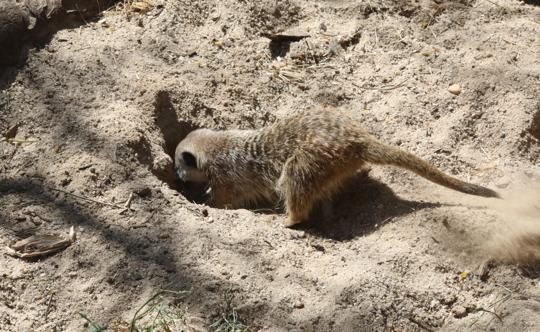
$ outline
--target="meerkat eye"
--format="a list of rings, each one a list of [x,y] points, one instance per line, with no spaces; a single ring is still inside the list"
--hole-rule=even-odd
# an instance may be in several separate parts
[[[183,152],[182,154],[182,158],[184,162],[188,167],[197,168],[197,166],[196,159],[194,155],[188,152]]]

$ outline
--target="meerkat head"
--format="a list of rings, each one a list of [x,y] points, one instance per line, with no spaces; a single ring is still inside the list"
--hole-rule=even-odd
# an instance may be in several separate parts
[[[213,139],[215,135],[214,131],[206,129],[197,129],[186,136],[176,147],[174,162],[175,172],[179,179],[185,182],[206,182],[210,180],[206,171],[207,161],[207,157],[211,152],[213,144]]]

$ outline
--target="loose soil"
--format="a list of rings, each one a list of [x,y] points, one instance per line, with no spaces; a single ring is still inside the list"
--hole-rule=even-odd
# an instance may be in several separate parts
[[[240,321],[254,331],[540,331],[539,245],[540,241],[540,8],[535,1],[309,1],[154,0],[149,11],[135,12],[117,5],[73,28],[59,30],[44,42],[26,46],[22,63],[5,69],[0,79],[0,133],[20,124],[0,142],[0,246],[4,247],[33,234],[66,234],[73,225],[79,239],[59,254],[31,261],[0,255],[0,331],[88,331],[91,327],[79,313],[118,332],[159,288],[186,292],[169,303],[182,312],[184,327],[194,330],[211,329],[222,311],[234,308]],[[437,186],[403,170],[379,167],[354,179],[333,199],[333,213],[294,230],[282,227],[285,216],[278,212],[215,209],[201,204],[194,189],[178,186],[173,175],[171,154],[176,144],[193,128],[258,128],[296,111],[328,105],[355,118],[382,140],[422,156],[452,175],[501,191],[504,201],[467,196]],[[497,259],[485,269],[478,268],[489,258]],[[131,210],[121,208],[131,195]]]

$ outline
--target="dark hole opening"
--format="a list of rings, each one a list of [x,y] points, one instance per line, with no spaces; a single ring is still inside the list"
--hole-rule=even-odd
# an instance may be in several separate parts
[[[533,117],[531,124],[528,131],[532,136],[538,140],[540,140],[540,104],[537,111]]]
[[[294,35],[272,34],[265,34],[263,35],[271,40],[269,46],[271,53],[272,58],[283,57],[288,53],[290,49],[290,45],[292,42],[296,42],[308,37],[310,36],[305,35],[297,35],[299,36]]]
[[[176,147],[180,141],[184,139],[189,133],[198,127],[192,123],[178,120],[176,111],[174,106],[167,91],[159,91],[156,96],[155,103],[155,112],[156,116],[155,121],[165,141],[165,152],[171,157],[174,163],[174,156]],[[173,163],[173,167],[161,173],[155,175],[162,181],[168,184],[172,189],[176,190],[184,196],[189,201],[201,204],[206,200],[206,192],[208,185],[207,183],[192,183],[180,181],[175,173]],[[191,155],[190,163],[196,164],[194,156]]]
[[[527,4],[536,6],[540,6],[540,0],[524,0],[523,2]]]

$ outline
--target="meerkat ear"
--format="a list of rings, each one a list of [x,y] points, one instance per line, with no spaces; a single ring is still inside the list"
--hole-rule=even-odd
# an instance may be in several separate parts
[[[182,158],[184,162],[188,167],[197,168],[197,164],[195,156],[192,153],[188,152],[183,152],[182,154]]]

